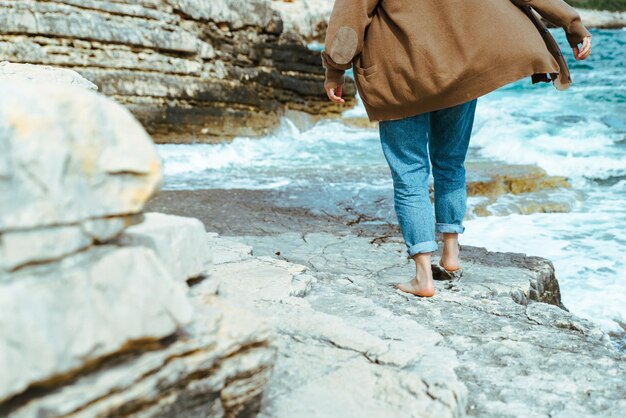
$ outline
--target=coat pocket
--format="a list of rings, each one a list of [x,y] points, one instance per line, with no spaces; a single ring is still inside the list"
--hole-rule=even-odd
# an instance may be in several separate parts
[[[354,66],[354,73],[362,76],[367,77],[374,74],[378,70],[378,66],[375,64],[365,68],[362,68],[358,66]]]
[[[379,104],[381,95],[376,92],[377,87],[376,76],[379,72],[377,65],[373,65],[365,68],[354,66],[355,80],[359,94],[364,103],[375,106]]]

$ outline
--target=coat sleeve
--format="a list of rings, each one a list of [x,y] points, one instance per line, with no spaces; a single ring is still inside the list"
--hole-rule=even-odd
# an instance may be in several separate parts
[[[572,48],[576,47],[579,43],[582,43],[583,38],[591,35],[582,23],[579,13],[572,7],[562,0],[511,0],[518,5],[527,5],[533,8],[545,19],[555,25],[561,27],[565,30],[567,41]]]
[[[377,6],[381,0],[336,0],[329,20],[325,41],[324,50],[321,54],[326,76],[326,82],[338,85],[342,83],[344,72],[352,67],[352,60],[362,52],[365,32],[371,22]]]

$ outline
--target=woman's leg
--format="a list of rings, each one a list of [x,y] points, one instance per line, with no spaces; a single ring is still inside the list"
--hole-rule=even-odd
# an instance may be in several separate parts
[[[434,292],[431,267],[431,253],[438,248],[435,238],[435,222],[432,205],[429,198],[428,181],[430,170],[428,148],[429,115],[427,113],[405,119],[379,122],[379,126],[382,149],[391,171],[394,188],[394,207],[409,256],[416,262],[416,276],[412,281],[397,286],[399,289],[421,296],[432,296]]]
[[[468,149],[474,120],[477,98],[463,104],[432,112],[430,129],[429,150],[434,180],[436,231],[443,233],[444,246],[440,263],[445,269],[452,271],[460,268],[458,257],[458,234],[464,232],[463,220],[466,210],[466,176],[464,164]]]

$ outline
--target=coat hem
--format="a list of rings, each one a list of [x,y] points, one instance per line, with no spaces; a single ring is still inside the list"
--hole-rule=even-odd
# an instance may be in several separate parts
[[[458,105],[482,96],[503,86],[513,82],[531,76],[535,73],[547,72],[546,73],[554,72],[553,69],[540,70],[532,69],[516,75],[494,79],[492,75],[486,76],[483,79],[475,77],[471,78],[471,85],[458,85],[453,93],[448,93],[439,95],[430,99],[426,105],[422,103],[411,105],[403,104],[402,106],[390,105],[373,108],[362,98],[369,120],[372,122],[401,119],[432,111],[438,110]]]

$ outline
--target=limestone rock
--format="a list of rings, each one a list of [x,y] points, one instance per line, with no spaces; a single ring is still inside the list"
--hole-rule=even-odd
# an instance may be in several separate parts
[[[0,80],[9,82],[16,81],[20,82],[25,80],[39,82],[43,82],[47,84],[56,84],[64,86],[70,85],[84,88],[90,90],[97,90],[97,86],[74,71],[68,69],[58,68],[50,66],[46,66],[26,64],[17,64],[4,61],[0,63]]]
[[[133,349],[168,336],[191,320],[193,311],[186,297],[184,286],[173,281],[151,250],[137,247],[121,248],[101,246],[56,262],[24,268],[9,275],[0,275],[0,298],[4,313],[0,318],[0,370],[0,401],[25,389],[30,385],[73,374],[93,362],[117,352]]]
[[[414,274],[414,267],[406,260],[403,242],[394,240],[373,245],[370,238],[351,235],[339,236],[326,233],[283,233],[271,236],[229,237],[253,246],[255,257],[233,265],[216,265],[210,280],[219,280],[219,295],[254,301],[255,308],[273,318],[280,335],[281,353],[276,366],[276,376],[269,382],[260,417],[284,417],[297,410],[297,416],[312,417],[334,415],[359,417],[456,416],[619,416],[626,406],[626,355],[613,347],[606,333],[595,325],[566,311],[561,303],[553,265],[547,260],[515,253],[492,253],[483,248],[462,245],[460,253],[464,274],[459,280],[435,282],[436,292],[434,298],[419,298],[394,290],[392,285]],[[276,270],[286,262],[301,264],[298,269],[317,278],[303,298],[289,297],[296,272],[279,274]],[[359,381],[358,390],[350,382]],[[437,252],[432,263],[441,255]]]
[[[198,219],[155,213],[146,213],[144,222],[127,229],[121,239],[122,244],[141,246],[153,249],[166,268],[174,279],[184,281],[201,276],[205,270],[205,264],[211,262],[211,254],[209,249],[207,235],[203,224]]]
[[[278,333],[279,357],[263,398],[260,414],[263,418],[296,416],[303,417],[390,417],[423,416],[454,417],[463,415],[468,391],[453,372],[458,362],[453,350],[440,346],[443,336],[405,317],[397,316],[387,308],[377,306],[363,296],[342,294],[317,285],[317,279],[307,266],[291,263],[268,256],[250,256],[236,260],[214,260],[207,279],[191,289],[194,295],[216,293],[227,301],[232,300],[268,319]],[[237,248],[237,241],[216,236],[211,239],[211,246]]]
[[[37,82],[0,81],[0,123],[4,128],[4,134],[0,136],[0,232],[40,227],[77,224],[88,219],[126,215],[140,212],[144,203],[154,192],[161,182],[160,159],[150,138],[145,131],[126,109],[102,95],[76,87],[65,87]]]
[[[132,417],[218,417],[253,416],[259,409],[263,390],[271,375],[276,356],[276,347],[273,343],[274,333],[267,323],[214,295],[206,294],[192,300],[195,312],[192,322],[173,337],[156,343],[149,350],[104,363],[97,369],[56,387],[51,393],[26,392],[9,405],[0,406],[0,415],[15,418],[29,418],[35,416],[66,416],[76,418],[104,417],[109,418]]]
[[[285,30],[296,32],[308,39],[323,42],[327,26],[334,4],[334,0],[272,0],[272,5],[280,14],[284,22]]]
[[[167,0],[167,3],[194,19],[199,20],[213,21],[220,23],[228,23],[234,29],[239,29],[245,26],[254,26],[265,27],[270,24],[273,17],[272,9],[269,6],[269,0],[212,0],[208,2],[200,0]]]
[[[282,22],[268,0],[154,0],[138,2],[103,0],[68,0],[61,2],[31,0],[0,2],[0,55],[9,61],[59,66],[74,70],[97,85],[100,91],[127,106],[158,142],[182,142],[223,140],[238,135],[255,135],[264,134],[275,128],[287,108],[315,114],[339,113],[344,109],[329,102],[323,91],[323,69],[319,52],[309,50],[304,43],[291,39],[288,43],[282,35]],[[348,83],[343,92],[349,101],[356,91],[353,83]]]

